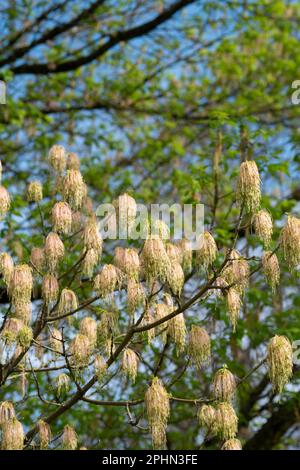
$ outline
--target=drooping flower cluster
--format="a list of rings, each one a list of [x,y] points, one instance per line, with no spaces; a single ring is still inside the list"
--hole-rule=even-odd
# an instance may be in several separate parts
[[[238,419],[234,409],[229,402],[217,402],[214,406],[207,404],[202,405],[198,412],[198,418],[200,426],[204,428],[210,435],[218,437],[220,440],[225,441],[235,438],[238,430]]]
[[[163,220],[159,218],[152,220],[150,225],[148,225],[148,234],[149,238],[158,238],[162,240],[165,244],[170,238],[170,229],[168,224]]]
[[[130,348],[126,348],[123,352],[122,363],[122,370],[125,375],[130,378],[130,379],[134,384],[137,375],[138,363],[139,362],[137,354],[131,349]]]
[[[125,238],[130,237],[132,231],[134,227],[137,210],[137,205],[135,199],[126,193],[119,196],[117,200],[114,201],[114,205],[116,210],[117,224],[119,231],[119,236],[121,239]]]
[[[269,251],[267,251],[263,254],[262,259],[262,264],[263,272],[268,283],[271,287],[274,293],[276,289],[279,284],[280,280],[280,268],[278,260],[276,254]]]
[[[106,372],[107,368],[107,364],[103,356],[99,355],[98,354],[95,358],[94,365],[94,369],[95,375],[96,375],[99,382],[102,380]]]
[[[26,349],[27,348],[29,348],[33,338],[33,334],[32,330],[29,326],[25,325],[23,325],[20,329],[18,333],[17,339],[20,346]]]
[[[8,401],[5,401],[0,403],[0,426],[4,424],[6,422],[14,418],[15,416],[15,412],[14,408],[13,403]]]
[[[221,402],[216,405],[215,410],[215,414],[214,433],[222,440],[227,440],[235,438],[238,430],[238,419],[233,407],[230,403],[226,402]]]
[[[48,268],[51,273],[55,273],[58,267],[59,262],[61,261],[64,255],[65,251],[63,242],[55,232],[50,232],[46,238],[45,243],[44,249],[46,264]]]
[[[216,259],[218,250],[217,251],[217,246],[215,241],[212,235],[206,230],[199,238],[197,242],[198,248],[196,254],[197,263],[200,268],[206,269],[213,264]]]
[[[9,193],[8,192],[5,187],[1,186],[0,187],[0,220],[5,216],[8,211],[9,211],[11,202]]]
[[[62,441],[62,449],[65,450],[76,450],[76,449],[78,445],[78,440],[77,435],[73,427],[67,424],[64,428],[63,432]]]
[[[181,264],[183,261],[183,253],[180,247],[172,243],[168,242],[167,244],[166,242],[166,251],[171,263],[177,263]]]
[[[105,264],[100,273],[95,276],[94,283],[94,289],[98,294],[104,298],[114,293],[114,291],[120,287],[121,280],[122,278],[120,272],[114,265],[110,264]]]
[[[155,278],[162,282],[166,281],[171,268],[171,264],[164,245],[163,241],[159,238],[148,238],[145,242],[143,248],[141,256],[143,269],[147,278],[148,282],[152,282]]]
[[[67,234],[71,232],[72,224],[72,213],[71,209],[67,203],[65,202],[59,202],[54,205],[54,206],[52,210],[52,218],[53,230],[58,233]]]
[[[242,257],[240,253],[236,250],[231,250],[229,257],[228,263],[225,268],[223,274],[224,278],[229,285],[234,284],[235,289],[242,295],[247,287],[249,282],[249,273],[250,275],[249,266],[247,260]]]
[[[93,249],[89,249],[84,255],[84,259],[82,265],[82,274],[88,278],[92,278],[95,268],[97,265],[99,261],[99,253],[97,253],[97,251]]]
[[[78,333],[72,341],[70,345],[70,356],[71,362],[73,366],[78,368],[82,367],[86,367],[88,365],[91,352],[91,345],[90,340],[85,334]]]
[[[22,450],[24,443],[24,436],[25,438],[23,427],[20,421],[19,421],[14,417],[6,421],[2,425],[2,433],[1,446],[2,450]]]
[[[95,251],[98,255],[100,258],[102,251],[102,239],[98,228],[96,218],[92,217],[87,220],[87,221],[84,228],[83,235],[83,243],[85,250],[95,250]]]
[[[140,267],[140,261],[139,256],[137,250],[131,248],[127,248],[117,247],[115,251],[114,264],[126,275],[128,279],[132,279],[136,281],[139,279]]]
[[[255,161],[246,161],[241,164],[240,169],[237,192],[237,199],[240,204],[244,206],[246,212],[254,214],[259,208],[261,198],[260,177],[257,166]]]
[[[63,289],[61,293],[58,307],[58,311],[60,315],[65,315],[75,311],[78,307],[78,302],[76,294],[70,289]]]
[[[86,336],[89,340],[91,349],[92,349],[96,346],[97,340],[97,323],[95,319],[91,317],[85,317],[80,321],[79,330],[81,334]]]
[[[56,383],[57,396],[60,398],[60,397],[64,398],[68,392],[70,388],[70,378],[67,374],[63,373],[62,373],[57,376]]]
[[[273,230],[273,225],[272,218],[268,211],[267,211],[263,209],[258,212],[253,216],[252,221],[254,228],[255,232],[265,247],[269,247],[270,243],[271,243]]]
[[[174,343],[176,347],[176,351],[178,355],[182,353],[184,350],[186,342],[186,328],[185,321],[183,313],[179,313],[172,318],[168,321],[168,334]]]
[[[38,181],[33,181],[28,185],[27,192],[27,198],[28,202],[36,202],[34,203],[40,202],[43,198],[43,189],[42,184]]]
[[[1,333],[1,337],[9,344],[11,344],[17,341],[18,335],[22,327],[23,323],[19,318],[12,317],[8,317],[4,325],[3,329]]]
[[[167,281],[170,288],[173,294],[177,296],[180,296],[182,290],[184,285],[185,275],[184,277],[184,272],[179,262],[171,262],[170,268],[167,275]]]
[[[51,430],[49,424],[44,421],[40,419],[37,423],[38,433],[40,445],[40,447],[42,450],[47,448],[48,446],[51,441]]]
[[[86,186],[84,182],[81,174],[79,170],[71,169],[67,170],[66,174],[63,180],[62,189],[62,194],[64,201],[68,203],[72,209],[76,211],[81,208],[85,197],[86,197],[87,191]]]
[[[189,336],[189,353],[192,360],[199,369],[204,365],[205,365],[210,361],[211,353],[211,343],[210,338],[206,330],[202,327],[196,325],[192,325]]]
[[[143,307],[145,304],[145,291],[142,283],[137,282],[133,279],[129,279],[127,285],[127,302],[129,313],[133,314],[139,307]]]
[[[181,252],[182,263],[182,267],[185,273],[187,273],[191,271],[192,265],[192,256],[193,254],[191,246],[191,242],[185,238],[184,238],[179,242],[178,246]]]
[[[300,219],[293,216],[289,216],[286,224],[282,230],[280,240],[283,257],[289,268],[292,269],[296,267],[300,264]]]
[[[215,399],[224,402],[228,401],[229,403],[233,398],[236,391],[236,381],[234,375],[228,370],[227,366],[223,366],[220,370],[217,371],[214,377],[213,384],[213,394]]]
[[[209,432],[213,432],[214,428],[215,419],[216,413],[215,408],[211,405],[204,404],[199,408],[197,416],[198,416],[198,420],[201,427],[206,429]]]
[[[234,439],[230,439],[226,441],[225,442],[222,447],[221,450],[226,450],[228,451],[233,450],[231,451],[238,450],[242,450],[242,446],[240,440],[235,438]]]
[[[234,333],[236,330],[237,322],[239,315],[241,307],[241,300],[239,292],[233,287],[232,286],[229,290],[228,288],[227,297],[227,307],[228,309],[230,322],[232,326]]]
[[[10,281],[14,268],[14,264],[13,260],[9,254],[7,253],[1,253],[0,256],[0,274],[1,274],[6,285],[7,286],[9,286]]]
[[[145,402],[148,419],[151,432],[152,436],[153,447],[156,449],[164,449],[166,446],[166,429],[169,416],[170,412],[170,407],[169,398],[168,394],[161,381],[156,377],[155,377],[152,382],[151,386],[147,389],[145,396]]]
[[[117,312],[112,310],[113,311],[104,311],[101,315],[101,320],[98,327],[99,341],[104,346],[104,350],[110,355],[112,351],[114,346],[112,342],[112,335],[116,334],[118,330],[118,316]]]
[[[70,170],[75,170],[79,171],[80,169],[80,161],[78,156],[76,153],[70,152],[72,153],[68,153],[67,158],[67,169]]]
[[[84,226],[83,235],[84,258],[83,263],[83,273],[88,277],[92,277],[94,270],[96,266],[99,262],[101,258],[102,252],[102,240],[101,235],[98,229],[96,218],[92,215],[86,222]]]
[[[289,340],[285,336],[281,336],[275,335],[271,340],[268,346],[268,351],[267,360],[269,375],[275,393],[281,393],[284,387],[289,381],[292,375],[293,371],[293,353],[292,346]]]
[[[44,270],[45,266],[45,253],[43,248],[35,247],[31,249],[30,262],[33,266],[34,268],[40,272],[41,272]]]
[[[49,306],[57,301],[59,292],[59,285],[57,279],[54,275],[50,274],[46,274],[43,278],[42,285],[42,297],[46,305]]]
[[[15,266],[10,278],[9,287],[9,292],[11,300],[12,305],[16,308],[21,308],[31,302],[31,297],[33,285],[32,270],[28,265],[24,264]]]
[[[55,145],[53,146],[52,146],[49,152],[48,159],[49,157],[49,162],[54,171],[58,173],[58,174],[62,174],[64,171],[66,167],[66,152],[64,147],[60,145]]]

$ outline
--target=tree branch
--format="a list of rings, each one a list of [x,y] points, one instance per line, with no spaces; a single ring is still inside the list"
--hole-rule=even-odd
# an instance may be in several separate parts
[[[299,422],[299,416],[300,410],[299,403],[299,399],[296,397],[280,405],[279,404],[277,411],[274,412],[269,419],[253,437],[245,443],[244,450],[269,450],[275,447],[283,436],[293,424]]]
[[[127,42],[135,38],[143,36],[152,31],[175,15],[179,11],[186,6],[195,2],[197,0],[179,0],[167,8],[153,19],[147,22],[129,29],[112,34],[106,42],[85,56],[84,56],[57,64],[45,63],[37,63],[33,64],[27,63],[17,66],[11,68],[14,74],[40,74],[45,75],[55,73],[66,72],[74,70],[82,66],[90,63],[101,56],[114,47],[122,42]]]
[[[24,56],[28,52],[37,46],[46,43],[46,42],[54,39],[61,34],[71,29],[78,24],[83,20],[87,19],[90,15],[96,11],[98,7],[102,5],[106,0],[97,0],[87,8],[82,11],[75,17],[70,21],[66,23],[60,24],[54,28],[45,32],[44,34],[37,39],[33,41],[28,45],[15,49],[12,54],[7,57],[0,62],[0,66],[7,65]],[[42,15],[42,19],[44,19],[46,15]],[[48,10],[50,11],[54,8],[53,8]],[[42,21],[39,18],[38,21]]]

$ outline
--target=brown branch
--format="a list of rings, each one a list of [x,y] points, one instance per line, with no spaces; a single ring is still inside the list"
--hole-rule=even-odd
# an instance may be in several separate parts
[[[109,368],[115,361],[123,350],[130,342],[132,338],[136,333],[148,330],[165,322],[187,309],[203,296],[211,287],[219,274],[227,264],[230,257],[231,250],[229,250],[222,264],[212,277],[199,291],[199,292],[183,305],[163,318],[148,325],[139,326],[143,319],[144,312],[140,317],[135,324],[128,331],[125,335],[123,340],[111,355],[107,361],[107,368]],[[73,407],[76,403],[84,398],[87,391],[90,390],[97,381],[97,376],[94,375],[83,387],[77,389],[76,393],[68,401],[63,404],[46,418],[45,421],[49,424],[68,410]],[[208,399],[188,399],[175,397],[171,397],[172,400],[187,403],[197,403],[211,401]],[[27,434],[26,439],[26,445],[29,445],[37,430],[36,424]],[[236,228],[236,234],[237,234],[242,220],[243,207],[242,206]],[[240,383],[248,378],[263,362],[262,361],[259,365],[254,367]],[[232,244],[235,246],[237,235],[236,236]],[[91,299],[87,302],[90,303],[96,299]]]
[[[101,400],[97,400],[91,399],[87,397],[82,397],[81,400],[88,403],[97,405],[110,406],[118,406],[123,407],[121,406],[127,407],[128,405],[130,406],[134,406],[140,404],[144,402],[144,398],[140,399],[124,401]]]
[[[43,419],[49,424],[67,411],[74,405],[79,401],[83,399],[86,393],[97,381],[97,376],[93,376],[87,383],[86,385],[76,392],[72,398],[71,398],[58,409],[47,417],[48,418]],[[143,313],[133,327],[129,329],[123,340],[120,345],[116,348],[115,352],[111,355],[107,362],[107,369],[113,364],[120,354],[130,341],[135,333],[135,332],[139,330],[138,326],[141,322],[143,318]],[[212,401],[209,399],[187,399],[175,397],[170,397],[171,400],[180,402],[189,403],[196,403]],[[26,438],[26,445],[28,445],[36,433],[38,428],[35,426],[27,433]],[[253,368],[247,376],[247,379],[261,364]],[[195,296],[188,302],[185,305],[190,305],[195,297],[199,298],[198,297],[199,294]],[[172,318],[177,313],[172,312]],[[200,292],[204,291],[203,287]],[[180,308],[184,310],[184,306]],[[222,266],[225,264],[223,262]],[[210,284],[208,282],[207,286]],[[241,378],[241,383],[243,380]]]
[[[275,447],[279,442],[282,437],[288,430],[292,426],[296,423],[299,423],[299,412],[300,414],[299,399],[296,397],[278,406],[277,410],[273,413],[269,419],[253,437],[245,443],[244,450],[269,450]]]
[[[182,306],[178,308],[169,314],[165,316],[160,319],[148,324],[138,327],[134,327],[134,333],[137,333],[146,331],[156,327],[166,322],[186,310],[204,295],[212,286],[216,279],[217,275],[215,274],[213,278],[204,285],[197,294],[196,294],[188,301]]]
[[[184,7],[195,2],[195,0],[178,0],[169,7],[165,9],[153,19],[147,22],[129,29],[111,34],[107,42],[106,42],[88,54],[84,56],[57,64],[43,63],[36,63],[34,64],[26,63],[12,68],[13,73],[18,74],[48,74],[72,71],[80,67],[88,64],[97,59],[122,42],[127,42],[135,38],[143,36],[149,33],[168,20]]]
[[[71,311],[63,315],[53,316],[49,316],[46,320],[47,323],[55,322],[75,314],[76,313],[81,310],[88,306],[94,302],[100,299],[100,297],[98,296],[96,296],[89,299],[78,307],[78,308]]]
[[[37,26],[43,21],[48,18],[49,14],[54,12],[62,8],[67,4],[68,0],[67,0],[63,2],[63,3],[55,5],[51,5],[49,8],[44,11],[36,18],[32,21],[28,22],[26,22],[26,26],[22,29],[18,31],[14,34],[10,36],[9,42],[5,44],[6,51],[7,50],[8,50],[25,34],[29,32],[36,26]]]
[[[16,48],[11,54],[0,62],[0,67],[9,64],[22,57],[28,52],[34,48],[39,45],[44,44],[48,41],[52,40],[63,33],[71,29],[82,21],[90,17],[97,9],[100,6],[106,1],[104,0],[97,0],[87,8],[82,11],[75,17],[69,22],[60,24],[53,28],[47,31],[41,36],[37,39],[33,41],[28,45]]]

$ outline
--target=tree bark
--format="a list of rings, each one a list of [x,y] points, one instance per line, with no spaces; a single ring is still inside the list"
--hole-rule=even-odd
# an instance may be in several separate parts
[[[248,440],[244,446],[244,450],[269,450],[274,448],[280,441],[283,436],[292,426],[300,421],[300,406],[298,398],[294,398],[279,406],[275,412],[271,416],[268,420],[254,436],[249,440]]]

